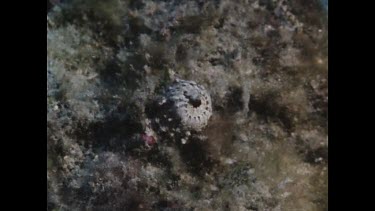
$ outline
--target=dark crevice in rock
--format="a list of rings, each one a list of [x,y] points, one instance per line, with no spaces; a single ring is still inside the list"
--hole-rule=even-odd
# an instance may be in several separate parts
[[[188,170],[194,175],[199,176],[201,177],[205,175],[205,173],[209,173],[215,165],[216,162],[209,156],[209,152],[207,151],[207,147],[204,141],[197,139],[191,139],[190,141],[185,144],[182,144],[177,142],[179,150],[180,150],[180,154],[186,165]]]
[[[249,109],[249,113],[254,112],[258,115],[258,117],[263,119],[266,121],[273,120],[280,121],[287,131],[291,131],[292,130],[294,126],[293,121],[293,115],[288,109],[286,106],[281,105],[277,102],[277,98],[278,98],[276,94],[266,94],[268,95],[258,96],[250,95]]]
[[[227,94],[226,101],[227,103],[226,108],[229,113],[234,113],[243,110],[243,91],[241,87],[230,87],[229,89],[229,93]]]

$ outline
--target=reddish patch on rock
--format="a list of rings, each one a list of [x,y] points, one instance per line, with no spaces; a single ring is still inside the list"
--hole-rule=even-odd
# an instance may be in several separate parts
[[[144,140],[146,144],[151,146],[152,145],[156,144],[156,140],[153,136],[145,135],[147,134],[142,134],[141,136],[142,140]]]

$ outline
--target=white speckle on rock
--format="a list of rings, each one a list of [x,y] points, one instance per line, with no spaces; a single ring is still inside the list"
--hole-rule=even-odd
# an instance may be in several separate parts
[[[185,139],[181,139],[181,143],[184,144],[186,144],[187,140]]]
[[[224,163],[227,164],[231,165],[231,164],[235,163],[235,160],[228,158],[224,160]]]
[[[219,190],[218,187],[217,187],[214,185],[210,185],[210,189],[211,191],[215,191]]]

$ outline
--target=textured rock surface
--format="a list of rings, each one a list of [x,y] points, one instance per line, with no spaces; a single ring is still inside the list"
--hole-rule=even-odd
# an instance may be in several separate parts
[[[207,1],[193,0],[181,1],[107,0],[49,1],[47,15],[47,210],[278,210],[327,210],[327,171],[328,163],[327,114],[328,94],[327,19],[326,6],[321,1],[290,0],[219,0]],[[211,96],[212,112],[207,125],[184,121],[181,128],[181,120],[165,117],[152,102],[171,85],[175,77],[195,82],[203,87]],[[193,92],[183,97],[194,106],[200,104]]]

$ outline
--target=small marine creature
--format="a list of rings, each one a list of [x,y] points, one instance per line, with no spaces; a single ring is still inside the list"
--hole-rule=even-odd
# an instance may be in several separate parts
[[[193,134],[197,134],[203,130],[207,125],[212,113],[212,105],[211,98],[207,90],[202,86],[193,81],[182,80],[180,79],[175,79],[173,83],[162,92],[148,109],[148,116],[152,122],[152,128],[158,135],[168,139],[179,140],[184,144],[186,143]]]
[[[188,130],[201,131],[208,123],[208,121],[212,114],[212,109],[211,98],[209,94],[204,87],[192,81],[188,81],[184,80],[176,79],[175,83],[167,89],[165,96],[167,100],[172,103],[172,109],[178,119],[179,117],[182,128]]]

